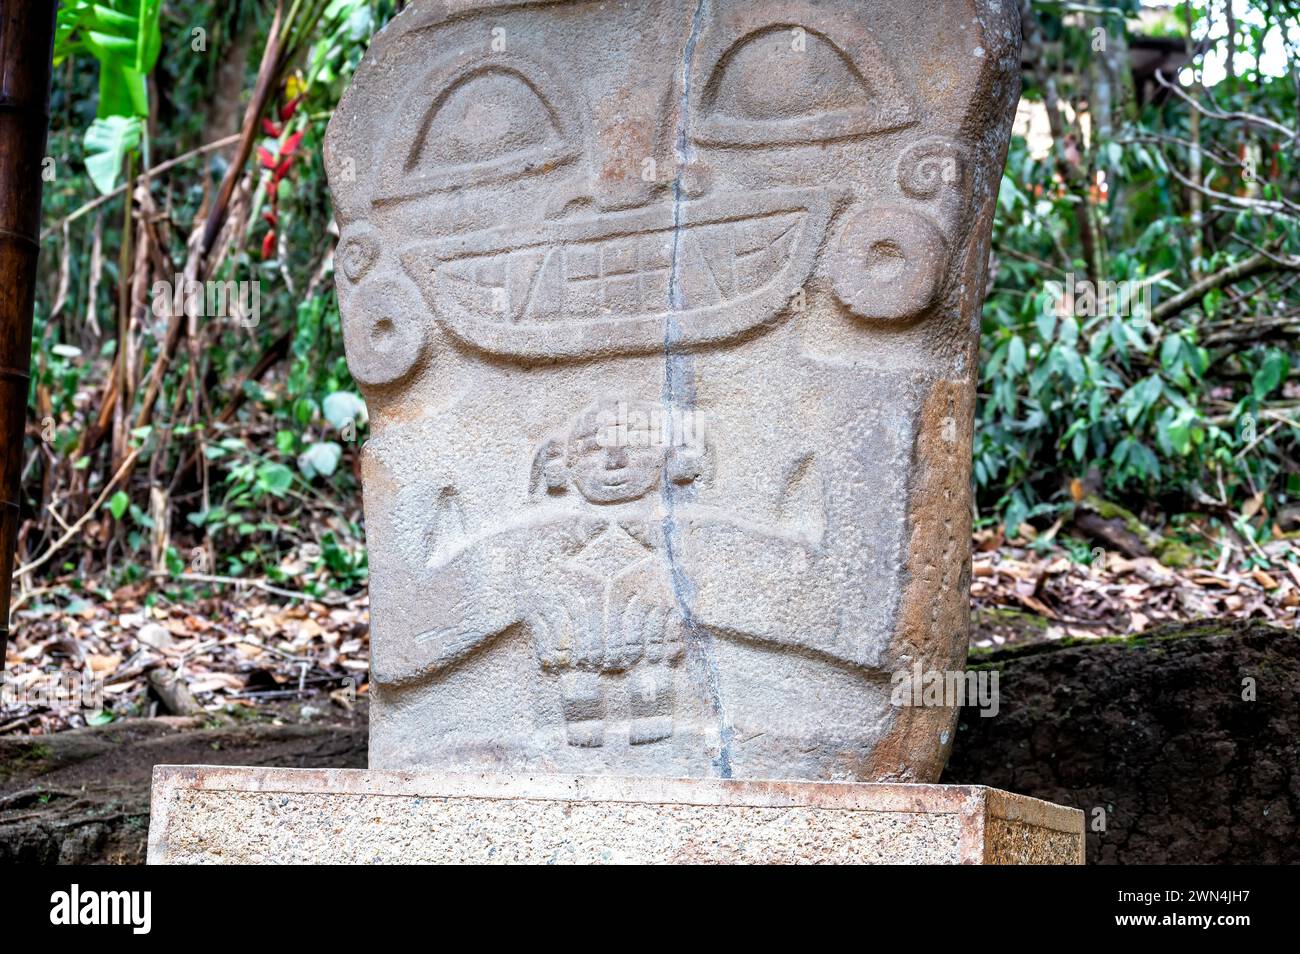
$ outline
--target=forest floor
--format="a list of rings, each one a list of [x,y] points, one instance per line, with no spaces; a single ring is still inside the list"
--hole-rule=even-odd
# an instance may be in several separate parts
[[[368,693],[368,597],[335,598],[329,603],[285,596],[290,591],[249,583],[194,602],[172,601],[161,589],[138,585],[96,598],[55,585],[25,598],[16,611],[0,710],[0,735],[40,735],[132,717],[223,715],[244,718],[276,713],[284,702],[298,703],[308,720],[331,711],[343,716]],[[1072,562],[1064,548],[995,546],[990,538],[977,538],[972,581],[972,650],[997,650],[1037,643],[1139,635],[1155,627],[1209,620],[1226,622],[1255,620],[1294,630],[1300,622],[1300,563],[1274,559],[1272,571],[1222,566],[1169,569],[1152,558],[1108,557],[1100,567]]]

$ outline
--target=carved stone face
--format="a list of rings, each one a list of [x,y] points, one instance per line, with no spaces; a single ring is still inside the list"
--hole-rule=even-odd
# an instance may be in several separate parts
[[[590,406],[578,418],[568,440],[567,457],[573,480],[584,497],[594,504],[611,504],[637,500],[656,488],[666,461],[668,447],[657,433],[652,433],[647,421],[620,425],[616,402],[604,402]]]
[[[341,232],[337,280],[350,368],[369,399],[374,434],[363,461],[372,574],[373,765],[776,777],[934,779],[947,754],[956,709],[898,709],[885,688],[896,670],[960,668],[966,641],[970,447],[976,339],[992,210],[1018,88],[1018,21],[1010,0],[749,0],[416,2],[377,38],[331,124],[326,155]],[[711,420],[707,467],[701,449],[599,439],[610,393],[634,407]]]

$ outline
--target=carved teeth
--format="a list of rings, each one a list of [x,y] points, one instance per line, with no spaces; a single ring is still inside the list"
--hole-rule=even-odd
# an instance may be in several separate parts
[[[689,231],[682,236],[678,254],[678,264],[676,270],[676,280],[679,286],[677,306],[684,311],[721,304],[723,298],[722,293],[704,256],[698,239],[694,231]]]
[[[542,323],[561,320],[564,306],[564,281],[561,262],[562,256],[560,249],[551,249],[546,254],[546,258],[532,286],[526,308],[525,320],[530,323]]]
[[[439,285],[454,303],[478,318],[514,323],[543,324],[564,321],[664,313],[675,307],[683,311],[719,305],[757,291],[775,279],[788,260],[806,213],[802,212],[786,212],[721,223],[688,225],[676,233],[668,229],[460,258],[445,262],[439,269]],[[675,274],[677,289],[670,288]]]
[[[737,287],[737,269],[736,254],[737,230],[729,225],[707,227],[702,229],[703,239],[699,246],[710,271],[711,276],[723,299],[729,299],[735,296]]]
[[[547,252],[535,250],[511,256],[506,275],[506,288],[507,308],[511,320],[516,322],[522,319],[529,301],[530,293],[547,258]]]

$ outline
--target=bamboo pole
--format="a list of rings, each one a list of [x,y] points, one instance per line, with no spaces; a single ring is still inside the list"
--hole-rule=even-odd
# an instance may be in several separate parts
[[[32,328],[48,113],[56,6],[55,0],[0,0],[0,581],[0,668],[8,640],[12,573],[20,512],[20,486],[30,371]]]

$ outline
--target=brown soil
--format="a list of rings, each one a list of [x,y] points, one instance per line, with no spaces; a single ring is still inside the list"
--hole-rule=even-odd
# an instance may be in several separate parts
[[[310,767],[364,767],[366,762],[365,708],[350,714],[330,713],[328,719],[305,724],[285,724],[281,719],[243,725],[229,721],[178,719],[137,719],[103,727],[73,730],[49,736],[0,738],[0,863],[143,863],[147,838],[150,778],[154,764],[205,764]]]
[[[976,709],[965,709],[944,782],[985,784],[1079,808],[1088,815],[1088,863],[1300,863],[1300,634],[1259,624],[1217,624],[1162,630],[1140,638],[1073,644],[1055,643],[972,657],[972,664],[1000,670],[1000,714],[982,719]],[[1243,679],[1255,680],[1255,701],[1243,701]]]

